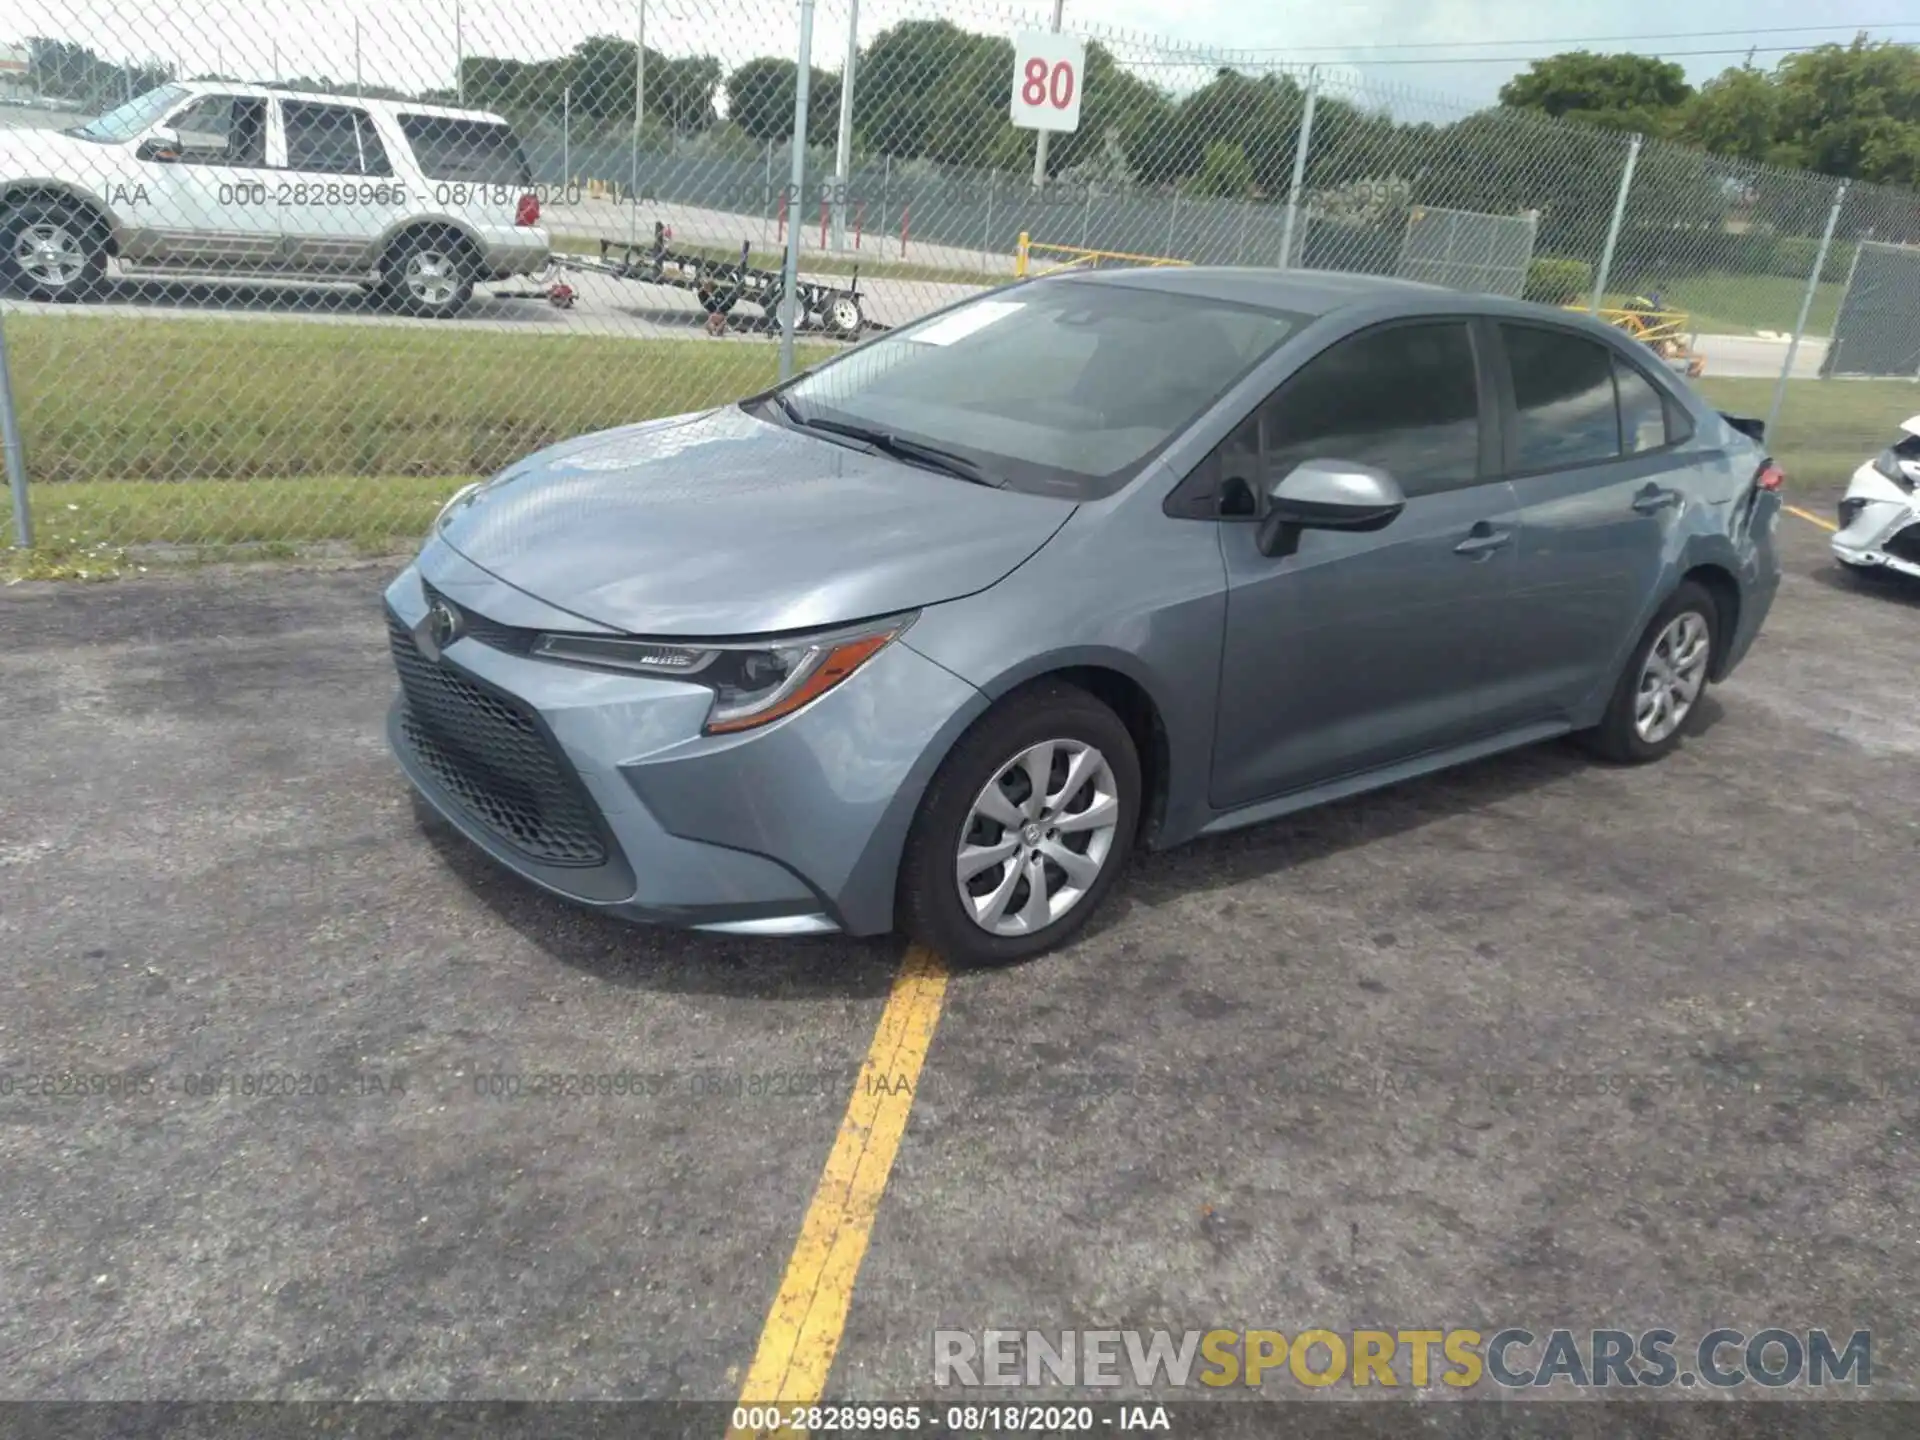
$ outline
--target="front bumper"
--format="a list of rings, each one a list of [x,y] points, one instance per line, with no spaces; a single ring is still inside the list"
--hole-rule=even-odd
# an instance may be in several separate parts
[[[1844,563],[1861,568],[1884,568],[1920,578],[1920,499],[1881,475],[1869,463],[1856,471],[1837,513],[1840,527],[1829,542],[1834,556]]]
[[[588,670],[517,654],[502,628],[593,629],[499,581],[436,540],[386,590],[390,638],[404,685],[389,717],[388,738],[405,774],[429,804],[492,858],[551,892],[625,919],[751,934],[883,933],[890,929],[898,855],[921,790],[953,736],[986,704],[977,690],[896,641],[849,680],[788,719],[742,735],[703,736],[710,692],[693,684]],[[429,586],[473,618],[466,632],[430,660],[411,647],[429,606]]]

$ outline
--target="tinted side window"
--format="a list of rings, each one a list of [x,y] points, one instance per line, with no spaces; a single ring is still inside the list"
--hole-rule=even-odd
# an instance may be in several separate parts
[[[1564,331],[1502,325],[1501,329],[1511,373],[1517,410],[1517,470],[1536,472],[1610,460],[1620,455],[1620,432],[1609,349],[1598,343]]]
[[[361,162],[355,111],[349,108],[286,101],[283,111],[286,126],[287,160],[289,169],[334,174],[361,174]]]
[[[1262,441],[1269,476],[1276,476],[1309,458],[1343,459],[1378,466],[1392,474],[1409,497],[1474,482],[1479,477],[1479,406],[1474,350],[1464,321],[1389,326],[1350,337],[1313,359],[1268,401],[1262,413]]]
[[[1627,454],[1636,454],[1661,448],[1678,437],[1671,434],[1666,402],[1655,386],[1630,365],[1614,357],[1623,450]]]
[[[532,172],[511,129],[501,123],[412,114],[400,116],[401,129],[414,150],[420,168],[427,178],[441,181],[524,186],[532,184]]]

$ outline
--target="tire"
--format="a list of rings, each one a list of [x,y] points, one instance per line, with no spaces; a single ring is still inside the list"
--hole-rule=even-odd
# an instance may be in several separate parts
[[[864,318],[858,298],[851,294],[838,294],[829,298],[821,314],[823,326],[831,334],[849,338],[857,334],[864,323]]]
[[[86,215],[58,202],[31,200],[8,209],[0,219],[0,265],[6,281],[30,297],[41,301],[70,302],[96,298],[104,288],[107,252],[97,225]]]
[[[898,912],[909,936],[955,965],[1002,965],[1029,958],[1071,940],[1096,912],[1129,860],[1140,814],[1141,770],[1132,737],[1115,713],[1088,693],[1062,681],[1042,681],[1010,696],[976,722],[942,763],[921,802],[906,844],[899,881]],[[1026,759],[1050,743],[1054,750],[1048,778],[1056,809],[1034,820]],[[983,922],[963,900],[958,862],[963,845],[983,853],[1006,850],[1002,858],[977,861],[968,886],[989,915]],[[1031,841],[1037,837],[1045,851],[1038,866],[1051,919],[1031,907],[1034,897]],[[1047,819],[1075,820],[1097,810],[1112,823],[1048,826]],[[1018,830],[987,817],[982,804],[1029,822]],[[1076,756],[1082,766],[1073,794],[1060,794]],[[1051,857],[1064,850],[1078,858],[1071,873]]]
[[[391,307],[405,314],[426,318],[453,318],[471,299],[478,265],[471,245],[461,236],[432,231],[417,231],[399,238],[388,252],[382,266],[381,293]]]
[[[1661,759],[1679,746],[1695,718],[1721,645],[1718,608],[1710,592],[1690,580],[1681,584],[1649,623],[1622,672],[1601,722],[1582,737],[1590,750],[1603,759],[1620,764],[1642,764]],[[1658,646],[1666,656],[1679,655],[1682,663],[1673,681],[1665,683],[1667,709],[1664,728],[1651,715],[1643,728],[1641,698],[1643,684],[1658,688],[1662,683],[1652,669],[1650,659]]]

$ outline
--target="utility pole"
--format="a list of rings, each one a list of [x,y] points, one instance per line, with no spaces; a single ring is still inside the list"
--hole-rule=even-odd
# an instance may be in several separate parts
[[[645,0],[639,0],[636,26],[635,114],[631,138],[629,200],[630,209],[629,248],[637,243],[638,193],[638,163],[645,92]]]
[[[1035,189],[1044,188],[1047,176],[1047,160],[1050,132],[1044,129],[1036,131],[1035,153],[1032,183]],[[1054,0],[1052,16],[1052,32],[1059,33],[1062,27],[1064,0]]]
[[[780,343],[779,350],[779,378],[783,381],[791,377],[794,369],[794,334],[798,321],[797,275],[802,226],[798,210],[800,196],[804,193],[812,40],[815,0],[800,0],[800,31],[792,146],[786,246],[779,304]]]

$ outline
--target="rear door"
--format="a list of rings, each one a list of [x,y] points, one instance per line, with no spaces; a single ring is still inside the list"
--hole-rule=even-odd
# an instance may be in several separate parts
[[[391,160],[368,113],[362,107],[334,102],[284,100],[280,102],[286,138],[286,168],[276,192],[288,259],[293,268],[309,271],[363,272],[372,269],[382,236],[406,210],[406,188],[396,182]]]
[[[1293,555],[1272,558],[1260,552],[1252,520],[1222,520],[1220,531],[1229,587],[1211,803],[1224,810],[1468,740],[1484,732],[1487,655],[1504,630],[1513,575],[1516,518],[1511,488],[1495,477],[1494,429],[1483,409],[1486,372],[1467,319],[1441,318],[1378,326],[1337,342],[1298,370],[1214,456],[1222,496],[1245,495],[1247,512],[1262,480],[1276,478],[1310,457],[1378,465],[1393,474],[1408,497],[1405,511],[1377,532],[1305,530]]]
[[[127,238],[122,255],[132,263],[161,263],[200,270],[227,271],[269,268],[278,258],[281,236],[269,193],[269,102],[262,96],[207,94],[195,98],[160,123],[178,136],[178,148],[167,148],[148,140],[136,149],[136,164],[148,201],[129,208],[142,222]]]
[[[1505,432],[1503,458],[1521,509],[1514,624],[1492,658],[1494,687],[1503,713],[1516,722],[1556,718],[1615,681],[1614,672],[1636,635],[1662,576],[1671,538],[1686,505],[1687,458],[1675,447],[1688,433],[1685,415],[1640,368],[1597,339],[1552,324],[1488,323],[1495,354]]]

